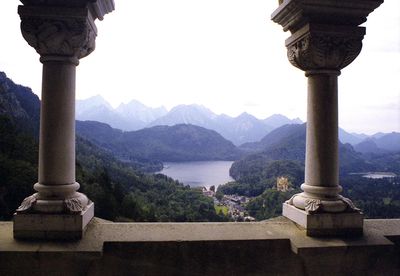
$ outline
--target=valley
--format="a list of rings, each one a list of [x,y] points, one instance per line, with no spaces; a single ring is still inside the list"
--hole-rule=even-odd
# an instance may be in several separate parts
[[[115,110],[102,99],[97,97],[91,101],[77,102],[77,117],[90,119],[76,122],[77,181],[81,184],[81,188],[96,204],[96,216],[115,221],[225,221],[234,219],[233,213],[244,213],[260,220],[280,215],[282,203],[300,190],[300,186],[304,181],[304,169],[306,134],[306,124],[296,119],[292,120],[282,115],[276,114],[263,120],[246,113],[234,118],[224,115],[217,115],[205,107],[194,105],[178,106],[169,111],[163,108],[150,109],[136,101],[119,107]],[[400,217],[400,179],[400,132],[378,133],[374,135],[356,134],[339,129],[340,184],[344,187],[344,194],[349,194],[364,211],[368,218]],[[32,192],[32,183],[36,183],[40,101],[29,88],[14,83],[0,71],[0,117],[1,121],[0,146],[0,177],[2,185],[0,192],[0,219],[9,219],[20,201]],[[387,178],[366,178],[361,176],[368,172],[379,172],[393,177]],[[244,202],[232,208],[236,197],[245,198]],[[126,123],[115,124],[115,119],[123,116]],[[206,193],[195,187],[207,187]],[[228,216],[225,207],[232,210]],[[214,190],[210,197],[211,186]]]

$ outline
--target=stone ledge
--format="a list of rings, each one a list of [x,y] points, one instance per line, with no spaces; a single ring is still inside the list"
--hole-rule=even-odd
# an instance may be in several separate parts
[[[359,236],[363,234],[363,219],[364,217],[362,213],[355,212],[347,213],[324,213],[308,214],[307,212],[287,203],[283,203],[283,215],[296,223],[305,229],[307,235],[312,236]]]
[[[384,236],[389,234],[392,239],[400,237],[400,220],[365,220],[364,236],[355,238],[314,238],[306,236],[305,230],[283,217],[267,221],[254,223],[110,223],[96,218],[90,222],[83,240],[71,242],[25,241],[13,239],[11,222],[0,222],[0,275],[52,275],[56,273],[63,275],[123,275],[129,273],[157,275],[244,275],[248,274],[259,275],[320,275],[327,271],[332,275],[346,275],[377,274],[400,275],[399,262],[400,258],[399,247]]]
[[[76,214],[38,214],[30,213],[24,214],[18,213],[14,215],[13,231],[16,238],[21,239],[36,239],[59,240],[72,240],[81,239],[88,224],[94,215],[94,204],[92,201],[83,212]]]

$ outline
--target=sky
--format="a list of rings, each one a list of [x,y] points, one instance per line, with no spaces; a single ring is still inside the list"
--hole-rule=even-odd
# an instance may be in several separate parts
[[[87,57],[82,59],[77,69],[76,99],[83,99],[96,95],[101,95],[114,106],[134,99],[152,107],[165,106],[168,110],[179,104],[202,104],[218,114],[224,113],[234,117],[245,111],[261,119],[276,113],[283,114],[291,118],[299,117],[305,122],[307,84],[304,72],[292,66],[287,59],[284,41],[291,34],[283,32],[281,27],[270,20],[270,16],[277,7],[277,0],[116,0],[116,9],[113,13],[106,15],[103,21],[96,21],[98,32],[95,51]],[[367,133],[400,131],[400,0],[385,0],[384,4],[372,13],[364,25],[367,29],[362,52],[354,62],[343,70],[339,80],[339,125],[350,132]],[[1,44],[0,69],[16,82],[31,87],[40,98],[41,80],[41,67],[38,54],[23,39],[19,28],[20,20],[17,12],[18,0],[1,1],[0,8]]]

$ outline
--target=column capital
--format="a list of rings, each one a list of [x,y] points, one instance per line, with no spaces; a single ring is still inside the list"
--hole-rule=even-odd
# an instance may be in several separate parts
[[[314,72],[324,70],[325,74],[329,71],[339,71],[351,63],[357,57],[361,50],[362,46],[362,40],[365,34],[365,28],[358,26],[366,21],[369,14],[383,3],[383,0],[348,0],[344,1],[328,0],[279,0],[279,7],[271,14],[271,19],[282,26],[284,31],[290,31],[293,35],[286,40],[286,46],[288,50],[288,58],[292,65],[305,71],[312,71]]]
[[[271,16],[271,19],[282,26],[284,31],[289,31],[294,33],[308,23],[326,24],[346,26],[358,26],[367,21],[367,17],[371,12],[382,4],[384,0],[348,0],[344,1],[330,0],[279,0],[279,7],[275,10]]]
[[[352,62],[359,54],[362,48],[362,42],[365,32],[365,27],[355,27],[323,25],[309,23],[299,30],[286,40],[287,54],[289,60],[292,65],[304,71],[329,71],[338,72]]]
[[[98,18],[101,20],[106,13],[111,12],[114,8],[114,4],[113,0],[80,0],[70,1],[48,0],[23,0],[23,6],[19,6],[18,10],[21,20],[21,31],[24,39],[40,54],[42,62],[51,60],[55,61],[64,60],[68,60],[73,63],[78,64],[78,60],[90,54],[95,48],[95,39],[97,35],[97,30],[94,21]]]

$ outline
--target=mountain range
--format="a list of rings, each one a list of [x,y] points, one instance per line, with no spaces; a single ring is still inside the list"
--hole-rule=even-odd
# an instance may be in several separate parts
[[[167,110],[163,107],[155,108],[151,108],[144,105],[137,101],[133,100],[126,104],[122,103],[115,109],[102,97],[98,95],[84,100],[76,100],[76,118],[79,120],[99,121],[110,125],[115,128],[127,131],[137,130],[146,127],[149,123],[166,114]]]
[[[83,121],[88,120],[106,123],[115,128],[127,131],[138,130],[147,127],[163,125],[172,126],[178,124],[190,124],[213,130],[217,132],[227,139],[238,145],[248,142],[254,142],[259,140],[272,130],[286,124],[298,124],[303,122],[299,118],[291,119],[279,114],[273,115],[265,119],[261,120],[245,112],[236,117],[232,117],[224,114],[218,115],[207,108],[196,104],[175,106],[169,112],[163,107],[154,108],[148,107],[137,101],[133,100],[127,104],[121,104],[114,110],[109,103],[100,96],[95,96],[84,100],[78,100],[76,106],[76,118]]]
[[[289,160],[301,162],[304,162],[305,158],[306,136],[306,123],[299,125],[286,125],[276,129],[271,132],[258,142],[244,144],[238,148],[250,153],[246,155],[240,160],[232,164],[231,173],[235,179],[239,179],[242,174],[241,171],[251,171],[258,167],[264,167],[270,162],[274,160]],[[374,166],[365,161],[361,153],[355,151],[353,147],[349,144],[339,143],[339,147],[340,171],[343,173],[367,171],[373,170]]]
[[[199,161],[214,160],[237,160],[240,156],[241,152],[233,143],[225,139],[217,132],[197,126],[188,124],[180,124],[172,126],[161,125],[134,131],[128,131],[124,132],[120,130],[111,128],[109,125],[94,121],[77,121],[76,128],[77,134],[91,141],[97,145],[110,151],[121,160],[149,162],[156,161],[169,162]]]
[[[195,106],[179,106],[155,120],[163,124],[141,129],[136,131],[125,131],[113,128],[107,124],[94,121],[77,121],[76,128],[78,137],[77,142],[77,155],[81,158],[87,158],[78,150],[87,147],[92,148],[91,152],[104,151],[103,156],[112,156],[118,160],[131,165],[143,171],[153,172],[162,168],[162,161],[228,160],[236,160],[231,169],[232,176],[237,180],[247,174],[253,178],[269,164],[275,160],[286,160],[303,163],[305,158],[306,124],[288,124],[274,128],[256,142],[244,143],[238,147],[215,131],[199,126],[192,125],[187,123],[196,119],[198,124],[209,124],[213,119],[218,118],[229,121],[233,118],[223,115],[216,115],[205,107]],[[387,134],[381,133],[367,137],[342,131],[346,136],[365,140],[353,146],[349,144],[339,143],[340,167],[341,173],[373,171],[387,171],[399,173],[400,159],[400,134],[395,132]],[[40,102],[38,98],[29,88],[14,84],[3,72],[0,76],[0,114],[8,118],[23,131],[30,133],[37,137],[39,121]],[[110,106],[99,97],[96,102],[79,103],[82,109],[89,110],[96,106],[103,106],[110,111]],[[190,118],[182,124],[167,125],[167,118],[173,118],[174,114],[186,114],[178,118]],[[284,116],[276,115],[269,120],[271,125],[277,126],[286,120]],[[248,121],[252,116],[246,113],[234,119]],[[157,112],[153,112],[141,118],[152,120]],[[192,108],[198,109],[197,116],[192,116]],[[259,124],[261,120],[255,119],[254,125]],[[165,112],[162,108],[158,112]],[[89,164],[90,160],[85,163]]]
[[[206,221],[223,221],[227,218],[216,214],[213,200],[167,176],[159,174],[143,174],[143,168],[132,162],[124,162],[114,156],[112,152],[93,143],[77,134],[76,145],[76,180],[80,183],[81,191],[96,203],[95,216],[108,220],[117,221],[163,222]],[[40,105],[40,100],[29,88],[15,84],[12,80],[8,79],[4,73],[0,72],[0,220],[11,220],[16,209],[21,203],[23,199],[32,194],[32,185],[37,181],[38,161],[38,140]],[[156,162],[144,163],[146,169],[154,171],[157,166],[160,171],[163,165]]]
[[[206,107],[196,104],[175,106],[169,112],[165,107],[151,108],[135,100],[133,100],[126,104],[122,103],[115,109],[101,96],[95,96],[87,99],[76,101],[76,118],[83,121],[87,120],[92,121],[96,121],[108,124],[112,127],[118,129],[125,131],[131,131],[160,125],[173,126],[179,124],[190,124],[213,130],[217,132],[237,146],[249,143],[260,141],[266,135],[275,129],[285,125],[296,124],[304,123],[298,118],[292,119],[280,114],[276,114],[264,119],[259,119],[248,113],[244,112],[235,118],[224,114],[218,115]],[[339,127],[339,140],[344,144],[348,143],[355,146],[356,150],[362,152],[378,152],[388,150],[396,150],[400,141],[394,132],[392,142],[389,142],[390,138],[380,139],[389,133],[378,133],[370,135],[348,132]],[[374,149],[373,143],[380,143],[391,143],[393,146],[377,145],[378,149]],[[372,138],[372,142],[368,140]]]
[[[85,100],[78,100],[76,104],[77,117],[86,120],[95,120],[106,123],[114,128],[126,130],[130,127],[136,129],[161,125],[173,126],[177,124],[191,124],[216,131],[225,138],[246,151],[257,151],[263,148],[263,143],[272,143],[273,139],[279,140],[279,132],[275,132],[275,138],[268,134],[281,127],[285,126],[280,132],[289,127],[284,125],[294,125],[302,122],[298,119],[290,119],[277,113],[263,120],[258,119],[248,113],[244,113],[234,118],[223,114],[219,116],[203,106],[197,105],[180,105],[173,108],[168,112],[164,107],[154,108],[148,107],[137,101],[133,100],[127,104],[121,104],[115,109],[99,95]],[[12,114],[12,118],[20,129],[38,132],[40,101],[30,88],[15,83],[7,77],[5,73],[0,72],[0,114]],[[363,134],[351,133],[339,128],[339,138],[342,143],[349,143],[353,145],[355,150],[362,153],[380,153],[400,151],[400,133],[396,132],[388,133],[377,133],[370,136]],[[33,115],[28,116],[28,112]]]
[[[393,133],[385,134],[379,133],[379,135],[375,135],[370,137],[368,137],[358,144],[354,145],[355,150],[359,152],[366,153],[382,153],[387,152],[400,151],[400,133],[392,132]]]

